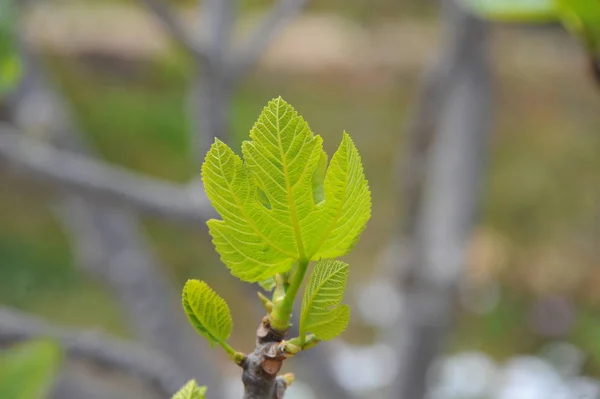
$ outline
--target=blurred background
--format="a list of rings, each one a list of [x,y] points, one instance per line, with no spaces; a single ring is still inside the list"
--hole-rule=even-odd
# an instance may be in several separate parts
[[[203,222],[212,215],[197,178],[207,146],[218,136],[237,149],[267,101],[279,95],[296,107],[332,155],[344,129],[351,134],[361,154],[373,199],[373,215],[356,249],[344,258],[352,266],[345,300],[352,305],[352,323],[342,337],[287,361],[283,369],[298,376],[285,398],[516,399],[600,398],[600,133],[600,93],[580,44],[557,23],[533,26],[487,23],[452,4],[413,0],[245,0],[177,0],[69,0],[19,1],[0,0],[0,221],[0,379],[1,399],[166,398],[191,377],[209,386],[208,398],[242,398],[240,374],[219,349],[212,350],[189,326],[180,308],[179,291],[188,277],[206,280],[230,305],[235,323],[231,346],[247,353],[253,349],[255,328],[262,315],[253,287],[232,278],[214,250]],[[35,387],[27,394],[9,382]]]

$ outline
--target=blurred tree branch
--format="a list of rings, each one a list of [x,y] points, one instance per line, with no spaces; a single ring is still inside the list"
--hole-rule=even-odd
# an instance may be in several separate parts
[[[400,361],[400,374],[391,396],[406,399],[422,399],[426,393],[426,374],[432,362],[442,349],[446,333],[452,321],[453,301],[465,261],[466,245],[474,223],[478,207],[481,178],[484,168],[491,115],[491,79],[486,54],[488,43],[488,27],[486,23],[465,12],[453,0],[445,0],[443,4],[443,40],[440,55],[426,76],[417,110],[409,131],[409,159],[405,189],[407,217],[403,230],[409,246],[407,269],[399,279],[406,296],[406,310],[389,338],[397,349],[397,357]]]
[[[283,29],[309,2],[309,0],[278,0],[269,13],[249,37],[241,46],[234,59],[230,68],[230,79],[235,82],[239,81],[253,66],[275,38]]]
[[[182,22],[174,12],[172,8],[166,4],[161,0],[139,0],[139,2],[153,14],[163,27],[171,36],[176,42],[189,52],[196,58],[206,63],[210,62],[210,58],[207,53],[205,48],[201,46],[200,42],[194,38],[192,34],[187,30]]]
[[[193,71],[192,82],[188,96],[188,112],[192,127],[190,131],[190,137],[192,145],[193,156],[199,168],[215,137],[227,142],[230,132],[229,118],[231,104],[236,86],[232,84],[228,78],[229,53],[233,31],[235,27],[236,0],[206,0],[203,4],[203,14],[198,19],[198,23],[202,24],[206,49],[209,62],[196,62]]]
[[[181,372],[176,365],[160,354],[147,349],[137,344],[116,339],[95,331],[84,331],[51,325],[36,317],[22,313],[16,310],[0,306],[0,344],[7,345],[26,340],[40,338],[50,338],[58,341],[70,357],[77,358],[82,358],[95,364],[132,375],[146,381],[158,391],[163,397],[168,397],[185,383],[185,373]]]
[[[57,213],[67,234],[71,237],[72,248],[81,266],[95,276],[101,278],[114,293],[124,310],[128,322],[143,342],[162,353],[176,364],[185,379],[194,378],[213,387],[213,392],[220,394],[220,380],[207,352],[180,310],[179,296],[163,273],[144,236],[135,213],[123,208],[92,204],[75,194],[67,193],[57,197]],[[37,56],[21,41],[20,49],[25,70],[23,82],[12,104],[14,122],[23,134],[40,136],[59,147],[83,153],[89,152],[74,125],[67,101],[50,85]]]
[[[140,3],[152,13],[161,24],[166,32],[168,32],[174,40],[186,50],[196,59],[204,63],[211,63],[210,57],[202,43],[198,40],[190,33],[171,7],[160,0],[139,0]]]
[[[58,188],[81,195],[94,202],[99,200],[121,205],[168,220],[204,227],[206,221],[215,214],[202,190],[193,191],[193,186],[188,187],[139,174],[95,159],[68,151],[57,149],[42,142],[25,136],[6,124],[0,124],[0,163],[4,163],[4,169],[27,179],[33,179],[54,189]]]

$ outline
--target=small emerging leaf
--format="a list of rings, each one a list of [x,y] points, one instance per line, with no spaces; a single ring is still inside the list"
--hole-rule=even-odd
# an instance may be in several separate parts
[[[22,65],[17,47],[17,39],[16,35],[19,18],[18,9],[14,0],[2,0],[0,3],[0,96],[12,90],[18,83],[22,74]]]
[[[183,306],[188,317],[191,323],[209,342],[213,346],[214,344],[226,342],[230,335],[232,330],[232,319],[229,308],[225,301],[208,286],[205,282],[197,280],[188,280],[184,287],[182,296]]]
[[[319,340],[330,340],[342,333],[347,327],[350,316],[350,310],[348,305],[340,305],[346,286],[348,274],[348,265],[344,262],[329,259],[320,261],[316,264],[303,298],[300,320],[300,336],[304,337],[307,332],[312,332]]]
[[[207,388],[203,386],[198,386],[195,380],[192,379],[185,384],[171,399],[205,399]]]

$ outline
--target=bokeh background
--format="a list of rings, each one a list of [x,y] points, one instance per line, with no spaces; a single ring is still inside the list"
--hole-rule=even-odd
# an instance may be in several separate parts
[[[468,241],[465,264],[452,303],[454,318],[427,379],[430,399],[505,399],[600,398],[600,353],[600,90],[588,71],[587,60],[578,42],[557,25],[534,26],[495,24],[486,47],[493,79],[493,118],[489,121],[492,133],[487,149],[477,221]],[[314,132],[323,136],[326,152],[333,153],[344,129],[352,135],[361,153],[373,198],[373,215],[356,249],[344,259],[352,265],[346,300],[354,310],[351,325],[340,339],[319,346],[320,357],[289,360],[284,367],[298,373],[298,381],[288,392],[289,398],[333,398],[303,370],[328,368],[332,383],[352,392],[344,397],[380,398],[398,378],[394,343],[381,338],[399,323],[408,300],[396,280],[388,278],[390,258],[400,260],[403,248],[397,233],[406,214],[401,190],[403,174],[398,171],[407,152],[406,129],[417,101],[424,71],[434,60],[442,39],[438,9],[434,2],[379,0],[323,0],[307,5],[284,26],[233,93],[228,116],[230,146],[237,149],[268,99],[281,95],[306,118]],[[105,163],[184,185],[200,173],[190,131],[196,129],[196,111],[189,112],[189,89],[194,85],[195,61],[167,35],[154,16],[136,1],[48,0],[29,4],[22,13],[21,38],[36,55],[48,81],[69,107],[79,135]],[[57,326],[98,331],[131,341],[141,340],[126,306],[107,282],[81,265],[83,259],[62,219],[69,208],[59,204],[64,192],[38,180],[32,182],[5,162],[0,166],[0,304],[12,312],[21,312]],[[261,316],[252,290],[235,280],[219,260],[206,231],[140,213],[141,231],[160,274],[175,293],[188,278],[204,279],[229,302],[234,318],[233,346],[247,352],[253,348],[253,332]],[[135,378],[71,358],[61,380],[78,379],[81,391],[72,398],[142,397],[152,390]],[[231,42],[242,43],[273,4],[259,0],[240,2]],[[220,349],[208,350],[200,336],[197,343],[226,383],[223,398],[241,398],[238,369],[229,365]],[[193,1],[172,1],[171,5],[192,32],[202,32]],[[10,121],[8,94],[0,99],[4,121]],[[31,139],[46,140],[44,132],[32,131]],[[54,392],[54,397],[68,399],[65,393]]]

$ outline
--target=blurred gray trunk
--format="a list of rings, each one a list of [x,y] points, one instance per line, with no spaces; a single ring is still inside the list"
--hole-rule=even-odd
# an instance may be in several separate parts
[[[444,340],[453,319],[454,302],[457,285],[462,275],[467,241],[473,228],[478,207],[491,119],[491,78],[486,56],[488,34],[486,23],[467,14],[451,1],[445,1],[443,6],[444,34],[445,47],[431,74],[420,102],[421,127],[413,130],[413,161],[408,164],[419,171],[408,171],[417,175],[409,185],[414,191],[408,195],[408,222],[405,226],[410,252],[406,274],[400,284],[406,294],[406,309],[390,338],[396,348],[400,364],[399,377],[392,390],[391,398],[410,399],[421,399],[425,397],[427,386],[427,372],[436,356],[443,350]]]

